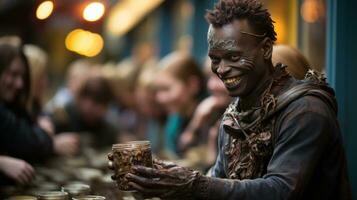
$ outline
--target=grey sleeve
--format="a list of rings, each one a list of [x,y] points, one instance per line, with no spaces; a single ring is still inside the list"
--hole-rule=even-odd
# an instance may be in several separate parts
[[[305,189],[310,178],[326,144],[328,142],[329,132],[334,129],[333,124],[329,119],[319,113],[308,111],[299,111],[288,115],[282,120],[272,157],[268,165],[267,174],[261,178],[249,180],[233,180],[210,177],[206,177],[208,195],[209,199],[224,199],[228,200],[232,199],[247,200],[260,200],[298,199]],[[216,165],[219,170],[221,166],[218,159]],[[222,172],[218,170],[216,173]]]
[[[225,172],[224,169],[224,133],[222,124],[219,129],[218,142],[218,146],[217,144],[218,150],[218,152],[215,164],[212,167],[209,171],[210,176],[214,177],[225,178],[226,178]]]

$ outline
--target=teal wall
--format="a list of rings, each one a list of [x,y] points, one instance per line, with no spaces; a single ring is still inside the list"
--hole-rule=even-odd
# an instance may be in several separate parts
[[[215,0],[191,0],[195,8],[195,10],[191,26],[191,33],[193,40],[193,46],[192,53],[198,62],[199,61],[203,63],[207,55],[207,51],[208,47],[207,38],[208,23],[206,22],[205,17],[204,18],[207,9],[212,9],[214,5]]]
[[[328,81],[335,90],[339,106],[339,120],[344,139],[347,155],[350,179],[356,200],[357,194],[357,115],[357,34],[357,0],[328,0],[327,42],[326,55],[327,71]]]

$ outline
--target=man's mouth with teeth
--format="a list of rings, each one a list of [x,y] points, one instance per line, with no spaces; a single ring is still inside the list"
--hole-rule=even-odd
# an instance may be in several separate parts
[[[233,78],[229,78],[223,79],[224,84],[228,87],[232,87],[236,86],[239,82],[241,78],[239,77],[231,77]]]

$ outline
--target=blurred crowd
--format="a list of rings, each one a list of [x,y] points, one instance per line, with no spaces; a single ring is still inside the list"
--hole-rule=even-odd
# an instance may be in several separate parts
[[[231,100],[221,80],[211,72],[209,58],[201,65],[189,53],[182,51],[173,52],[161,59],[150,58],[143,60],[137,60],[133,57],[123,60],[118,63],[108,62],[103,64],[87,59],[74,60],[68,67],[64,84],[49,98],[45,96],[49,81],[48,76],[49,58],[45,50],[31,44],[22,44],[18,37],[2,37],[0,43],[0,185],[27,184],[35,177],[36,166],[46,165],[49,159],[61,158],[68,159],[83,155],[83,148],[89,148],[96,152],[109,152],[112,144],[136,140],[150,140],[154,157],[166,160],[175,160],[182,165],[192,167],[206,173],[216,158],[217,148],[216,146],[220,119]],[[273,63],[281,62],[288,65],[288,70],[296,79],[302,79],[309,65],[306,59],[294,48],[282,45],[274,46]]]

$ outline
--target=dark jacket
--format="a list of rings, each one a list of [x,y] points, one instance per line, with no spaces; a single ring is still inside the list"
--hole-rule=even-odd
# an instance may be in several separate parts
[[[47,133],[34,123],[30,119],[29,115],[24,111],[16,111],[12,110],[8,107],[3,104],[0,104],[0,154],[14,157],[26,160],[26,161],[31,162],[42,160],[49,157],[53,154],[53,142],[51,137]]]
[[[217,183],[210,185],[215,187],[208,188],[209,194],[213,199],[228,199],[252,200],[259,199],[271,200],[288,199],[314,199],[335,200],[352,199],[350,187],[347,172],[345,155],[340,131],[336,116],[336,111],[334,107],[334,99],[329,99],[324,95],[320,95],[317,93],[307,93],[292,101],[277,113],[275,127],[273,130],[273,153],[266,167],[266,173],[261,177],[253,179],[238,180],[218,179],[213,178],[211,181]],[[228,165],[225,151],[229,136],[222,127],[219,136],[219,154],[216,162],[211,171],[213,177],[227,178],[227,171]]]

